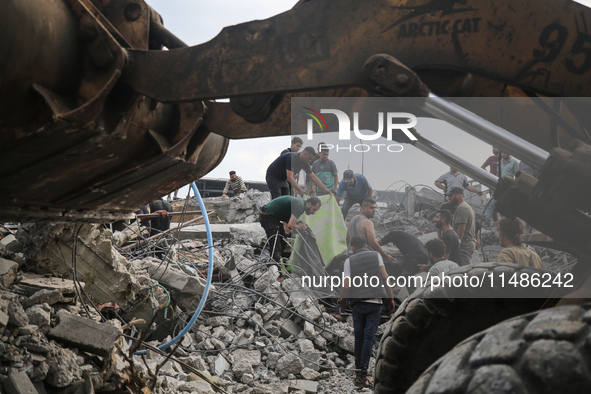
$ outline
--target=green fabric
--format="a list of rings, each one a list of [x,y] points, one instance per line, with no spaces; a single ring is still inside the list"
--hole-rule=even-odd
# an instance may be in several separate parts
[[[327,195],[318,197],[322,204],[320,209],[313,215],[308,216],[304,213],[299,219],[308,225],[313,232],[324,263],[326,266],[331,262],[333,258],[347,250],[346,239],[347,229],[341,212],[335,198],[330,195]],[[289,259],[293,260],[294,254],[299,248],[302,241],[300,236],[298,235],[295,240],[292,253]]]

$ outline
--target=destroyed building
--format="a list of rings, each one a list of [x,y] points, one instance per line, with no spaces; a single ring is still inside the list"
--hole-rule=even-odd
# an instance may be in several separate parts
[[[99,393],[127,387],[138,391],[147,388],[156,393],[199,392],[348,392],[353,390],[351,374],[354,369],[352,319],[345,313],[343,322],[333,316],[338,293],[318,293],[303,287],[297,275],[280,282],[275,281],[279,274],[265,247],[266,235],[257,221],[258,207],[269,201],[269,194],[251,190],[240,198],[205,198],[214,238],[212,284],[205,303],[198,309],[205,288],[208,266],[207,235],[198,215],[184,215],[164,236],[144,240],[136,236],[122,245],[120,232],[113,233],[103,224],[24,224],[8,233],[0,241],[2,257],[2,305],[0,309],[3,338],[1,377],[6,391],[21,392],[30,387],[38,392],[59,392],[88,386]],[[401,229],[418,236],[423,242],[436,236],[431,218],[439,203],[430,192],[420,190],[414,197],[385,206],[374,221],[378,235]],[[492,262],[500,249],[492,230],[482,232],[484,248]],[[549,248],[543,256],[546,266],[572,264],[572,257],[565,254],[557,257]],[[196,199],[173,201],[175,212],[198,210]],[[186,334],[169,347],[165,345],[186,329]],[[395,247],[389,247],[390,254],[401,257]],[[397,296],[398,304],[407,296],[401,291]],[[385,317],[377,335],[382,334],[387,321]],[[192,325],[191,319],[197,309],[200,313]],[[414,201],[412,210],[404,208],[410,201]]]
[[[296,236],[288,261],[301,263],[280,282],[276,281],[280,269],[269,261],[264,233],[256,222],[257,209],[269,197],[254,191],[240,199],[209,199],[207,207],[188,199],[176,207],[179,224],[160,236],[146,237],[138,222],[115,234],[105,224],[133,218],[136,209],[211,172],[225,157],[230,140],[337,130],[360,140],[347,146],[352,150],[380,135],[359,134],[359,123],[375,115],[368,109],[377,104],[381,120],[385,113],[404,114],[410,122],[369,127],[383,133],[389,147],[409,146],[459,170],[492,189],[500,214],[525,220],[533,230],[525,237],[542,258],[543,270],[493,262],[499,250],[496,231],[485,227],[480,236],[485,251],[447,277],[454,281],[490,280],[489,298],[433,287],[434,278],[409,296],[399,289],[397,309],[390,322],[383,321],[370,367],[377,392],[441,392],[492,391],[500,386],[523,392],[588,392],[591,388],[588,339],[591,321],[589,309],[591,207],[589,107],[591,64],[584,27],[591,16],[590,8],[571,0],[508,1],[346,0],[300,1],[286,13],[225,28],[213,40],[189,47],[148,3],[141,0],[1,0],[0,157],[0,391],[9,393],[178,392],[351,392],[354,364],[351,316],[333,317],[335,293],[303,288],[297,270],[324,269],[344,232],[335,226],[313,252],[324,258],[307,260],[300,251],[312,244]],[[419,117],[439,119],[529,164],[538,174],[498,179],[426,138],[412,123]],[[378,234],[401,229],[425,240],[434,237],[431,218],[441,201],[428,190],[409,186],[402,201],[383,201],[374,225]],[[339,106],[357,126],[340,128],[340,120],[304,117],[301,108],[328,109]],[[538,289],[537,298],[517,297],[523,282]]]

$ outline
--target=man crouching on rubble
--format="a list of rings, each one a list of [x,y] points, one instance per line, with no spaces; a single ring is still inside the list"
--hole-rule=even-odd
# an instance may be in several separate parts
[[[261,208],[259,219],[261,225],[264,229],[268,239],[267,243],[272,257],[274,261],[279,262],[283,251],[287,244],[286,238],[294,228],[302,231],[306,230],[307,225],[299,221],[299,217],[305,212],[308,216],[314,214],[321,208],[321,201],[315,197],[310,198],[305,201],[299,197],[287,196],[282,196],[272,200],[267,204]],[[278,280],[282,281],[282,273]]]
[[[366,377],[376,333],[379,325],[382,306],[382,298],[388,297],[393,312],[394,310],[394,302],[392,290],[387,284],[388,276],[382,258],[378,252],[368,250],[366,238],[355,236],[350,241],[354,253],[345,262],[343,276],[345,277],[340,304],[344,305],[348,300],[352,307],[355,343],[355,365],[356,371],[355,387],[371,387],[371,383]]]

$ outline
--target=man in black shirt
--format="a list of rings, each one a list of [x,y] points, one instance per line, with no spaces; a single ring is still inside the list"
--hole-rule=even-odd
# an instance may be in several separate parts
[[[429,259],[426,251],[421,241],[411,234],[403,231],[391,231],[378,242],[380,246],[392,243],[397,247],[403,256],[402,265],[402,270],[401,274],[406,275],[411,275],[419,272],[418,264],[426,264]]]
[[[445,251],[444,258],[452,261],[458,264],[461,262],[461,250],[460,246],[461,244],[457,234],[450,224],[452,219],[452,215],[450,211],[446,210],[441,210],[437,212],[434,220],[438,233],[445,244]]]
[[[302,197],[306,193],[298,184],[294,177],[297,174],[302,170],[307,174],[315,185],[329,195],[331,191],[324,185],[312,171],[309,165],[310,160],[314,157],[316,151],[311,147],[306,147],[302,152],[296,153],[287,153],[283,154],[272,163],[269,166],[266,173],[266,181],[270,191],[272,199],[282,196],[289,195],[289,191],[288,182],[297,190]]]

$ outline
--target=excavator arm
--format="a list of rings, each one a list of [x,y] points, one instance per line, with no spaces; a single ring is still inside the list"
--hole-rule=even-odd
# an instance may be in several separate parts
[[[0,17],[4,44],[0,50],[2,77],[0,81],[0,216],[4,220],[29,221],[41,220],[108,221],[125,216],[142,205],[209,172],[223,159],[229,138],[290,134],[290,96],[427,96],[430,91],[442,96],[510,96],[515,95],[588,96],[591,90],[591,37],[585,29],[591,13],[587,8],[567,0],[542,0],[533,2],[450,0],[301,1],[292,10],[269,19],[225,28],[218,37],[202,45],[187,47],[162,25],[159,15],[141,0],[67,0],[40,4],[32,0],[0,0],[5,11]],[[516,131],[520,136],[547,151],[553,144],[533,132]],[[218,98],[232,98],[230,103],[213,102]],[[561,140],[573,139],[566,133]]]

